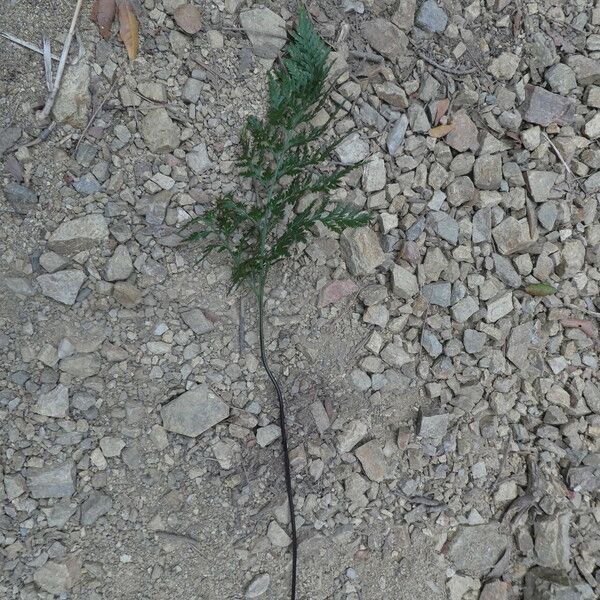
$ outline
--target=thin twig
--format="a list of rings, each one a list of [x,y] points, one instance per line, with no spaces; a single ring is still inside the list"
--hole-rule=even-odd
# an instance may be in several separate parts
[[[428,56],[411,40],[409,40],[415,51],[418,56],[424,61],[442,71],[452,75],[458,76],[462,76],[474,73],[479,70],[475,67],[464,69],[459,69],[445,66],[439,63]]]
[[[4,32],[0,32],[0,35],[12,42],[39,54],[43,55],[44,51],[36,46],[12,35]],[[60,57],[51,53],[51,58],[56,61],[60,61]]]
[[[75,30],[80,11],[82,6],[83,0],[78,0],[75,9],[71,23],[63,48],[58,66],[53,89],[49,96],[43,109],[39,114],[40,121],[46,119],[49,115],[51,111],[60,87],[65,66]]]
[[[276,392],[279,408],[279,416],[281,435],[285,479],[287,496],[291,527],[292,553],[292,571],[291,600],[296,600],[297,574],[298,552],[298,544],[291,473],[291,469],[287,436],[287,429],[285,407],[283,395],[280,385],[270,368],[266,351],[264,329],[264,279],[257,293],[257,297],[259,308],[259,338],[261,359],[265,370]]]
[[[73,155],[76,155],[78,149],[80,145],[85,138],[87,132],[93,123],[96,117],[101,110],[111,94],[117,81],[118,77],[115,78],[108,91],[101,102],[98,106],[94,111],[90,119],[86,125],[80,137],[79,138],[74,150]]]
[[[361,59],[372,62],[379,63],[384,63],[384,58],[377,54],[369,52],[353,51],[353,50],[349,52],[349,55],[355,58]]]
[[[542,132],[542,134],[549,143],[553,149],[559,159],[567,171],[579,186],[581,190],[585,193],[585,189],[583,185],[579,179],[575,176],[566,161],[557,147],[545,132]]]
[[[600,319],[600,312],[593,311],[589,309],[578,306],[574,304],[567,303],[563,303],[564,305],[565,306],[575,310],[577,310],[595,317]]]
[[[21,148],[29,148],[34,146],[46,140],[56,125],[56,121],[52,121],[35,139],[22,145]]]

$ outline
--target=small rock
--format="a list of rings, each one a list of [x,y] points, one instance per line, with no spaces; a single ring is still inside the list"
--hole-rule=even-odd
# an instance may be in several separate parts
[[[271,578],[269,574],[264,573],[258,576],[251,582],[246,590],[245,595],[245,599],[252,599],[257,598],[266,593],[269,587],[271,582]]]
[[[559,175],[550,171],[543,171],[531,170],[526,173],[527,182],[532,196],[535,202],[542,203],[546,201]]]
[[[15,211],[19,214],[26,214],[38,203],[38,196],[36,192],[18,183],[10,182],[3,189],[6,199],[12,206]]]
[[[203,86],[202,82],[190,76],[186,81],[182,89],[181,96],[182,100],[187,103],[192,104],[196,104],[200,98],[202,92]]]
[[[421,411],[419,415],[417,426],[418,435],[424,438],[440,440],[446,435],[449,423],[450,414],[424,411]]]
[[[454,114],[452,119],[453,129],[444,139],[447,144],[458,152],[476,151],[479,147],[478,131],[476,126],[464,109],[461,109]]]
[[[528,355],[533,333],[533,328],[532,323],[526,323],[513,328],[510,334],[507,345],[507,357],[518,369],[525,369],[528,365]]]
[[[527,248],[532,241],[530,234],[529,226],[526,218],[519,221],[510,215],[492,230],[492,234],[498,248],[502,254],[509,255]]]
[[[385,187],[386,181],[386,169],[384,160],[380,157],[374,157],[365,164],[362,179],[362,185],[365,192],[369,193],[381,190]]]
[[[587,138],[595,140],[600,136],[600,114],[597,114],[587,122],[584,127],[584,132]]]
[[[49,560],[41,567],[36,569],[33,575],[33,579],[37,586],[46,592],[53,594],[67,594],[74,584],[75,580],[73,569],[69,569],[67,564]]]
[[[377,482],[383,481],[386,476],[388,467],[386,462],[386,458],[380,445],[375,439],[361,446],[354,452],[359,460],[367,477],[371,480]]]
[[[394,83],[389,81],[378,84],[374,84],[374,88],[375,92],[380,99],[395,108],[406,109],[409,105],[408,99],[405,91],[400,87]]]
[[[280,427],[274,424],[270,424],[266,426],[259,428],[256,433],[256,440],[260,447],[265,447],[269,445],[281,436],[281,431]]]
[[[512,79],[516,72],[520,62],[520,58],[514,54],[507,52],[502,52],[500,55],[492,60],[488,68],[488,72],[498,79],[505,81]]]
[[[92,173],[88,173],[77,179],[73,184],[74,189],[83,196],[91,195],[97,193],[103,188],[96,178]]]
[[[478,600],[508,600],[509,596],[509,586],[507,582],[498,580],[489,582],[485,585]]]
[[[563,63],[559,63],[548,68],[544,74],[544,78],[547,82],[553,92],[566,96],[577,87],[577,82],[575,73],[571,67]]]
[[[394,264],[392,271],[392,286],[393,294],[405,300],[411,300],[419,291],[419,287],[417,277],[412,273],[399,265]]]
[[[487,303],[487,313],[486,320],[490,323],[494,323],[505,316],[511,313],[513,309],[513,296],[512,292],[507,292]]]
[[[500,524],[495,522],[472,526],[461,525],[449,544],[447,556],[454,564],[456,570],[477,577],[485,575],[500,559],[509,542],[508,536],[502,532]]]
[[[276,521],[271,521],[268,527],[267,536],[270,542],[275,546],[284,548],[290,545],[292,540]]]
[[[354,132],[347,137],[343,139],[341,143],[337,146],[335,151],[340,161],[344,165],[350,165],[359,163],[369,155],[369,145],[368,141],[362,138],[358,132]]]
[[[57,301],[67,305],[73,305],[77,297],[80,288],[86,278],[82,270],[69,269],[49,274],[41,275],[37,277],[37,281],[41,288],[44,295]]]
[[[175,21],[180,29],[191,35],[195,34],[201,30],[203,25],[202,18],[202,14],[198,6],[191,4],[182,4],[175,9],[174,15]]]
[[[424,298],[431,304],[447,308],[451,306],[451,284],[446,282],[441,282],[437,283],[427,284],[422,287],[421,292]]]
[[[204,314],[202,310],[198,309],[192,309],[192,310],[182,313],[182,319],[195,334],[199,335],[203,335],[213,330],[214,329],[214,325]]]
[[[567,65],[574,71],[578,83],[583,86],[594,85],[600,82],[600,61],[595,58],[589,58],[580,54],[569,54],[566,60]]]
[[[459,226],[456,220],[447,213],[439,211],[432,211],[430,214],[430,222],[435,233],[441,238],[454,245],[458,244]]]
[[[85,127],[88,121],[88,111],[91,104],[91,95],[89,90],[90,80],[90,65],[86,61],[82,59],[75,64],[67,67],[64,73],[52,111],[55,120],[59,123],[67,123],[73,127],[81,129]]]
[[[345,279],[341,280],[335,280],[324,286],[319,295],[318,307],[324,307],[331,304],[335,304],[345,297],[355,293],[358,291],[358,287],[354,281],[349,279]]]
[[[470,354],[476,354],[482,351],[484,347],[487,340],[486,334],[472,329],[466,329],[464,333],[463,340],[464,347],[466,352]]]
[[[165,108],[159,107],[150,110],[142,120],[140,124],[140,131],[145,142],[151,152],[158,153],[164,153],[171,152],[179,146],[180,140],[180,134],[179,127],[173,122]]]
[[[583,396],[587,405],[591,411],[599,415],[600,415],[600,388],[596,384],[591,381],[586,381],[583,388]]]
[[[425,30],[434,33],[441,33],[445,31],[448,21],[448,17],[444,10],[437,4],[436,0],[426,0],[420,7],[417,12],[416,19],[416,25]]]
[[[399,29],[387,19],[380,18],[376,18],[365,23],[363,27],[363,34],[366,40],[374,51],[388,58],[393,59],[403,56],[406,52],[408,43],[408,39],[405,33]]]
[[[338,436],[337,443],[337,448],[340,453],[346,453],[351,451],[367,434],[368,429],[365,423],[354,419],[347,424]]]
[[[287,39],[286,24],[283,18],[268,8],[255,8],[240,13],[240,22],[250,41],[255,55],[267,59],[275,59],[285,44]]]
[[[97,491],[93,491],[82,505],[81,508],[81,524],[84,526],[89,526],[93,524],[101,517],[108,513],[111,509],[113,503],[111,498],[105,494]]]
[[[585,586],[581,585],[577,585],[570,580],[567,573],[550,569],[537,567],[527,572],[523,600],[594,600],[594,591],[590,589],[586,590]]]
[[[494,262],[495,273],[502,282],[511,287],[516,288],[520,288],[522,285],[522,279],[518,272],[514,268],[511,260],[501,255],[492,252],[492,258]]]
[[[377,268],[385,261],[385,256],[381,247],[377,234],[369,227],[363,227],[359,228],[350,228],[345,230],[340,237],[340,241],[342,252],[349,270],[354,275],[368,275],[374,273]]]
[[[22,129],[18,127],[9,127],[0,131],[0,157],[10,149],[18,142],[21,137],[22,133]]]
[[[205,385],[201,385],[186,392],[162,408],[161,413],[164,428],[172,432],[192,437],[196,437],[223,420],[229,416],[229,407]]]
[[[56,418],[65,418],[68,416],[69,400],[69,389],[61,383],[52,390],[39,395],[35,406],[33,410],[36,414]]]
[[[552,123],[556,123],[560,125],[570,124],[574,121],[576,112],[575,103],[570,99],[548,91],[541,87],[528,85],[526,88],[526,99],[521,110],[523,119],[528,122],[537,124],[545,127]]]
[[[208,155],[207,147],[205,143],[201,143],[194,147],[192,151],[186,154],[186,162],[189,168],[197,175],[199,175],[212,168],[213,164]]]
[[[106,280],[112,282],[121,280],[125,280],[130,276],[133,271],[133,263],[127,247],[123,245],[116,246],[116,248],[111,258],[107,261],[106,268]]]
[[[502,179],[502,160],[499,154],[482,155],[477,158],[474,164],[474,183],[477,188],[483,190],[497,190],[500,186]]]
[[[451,309],[454,320],[459,323],[464,323],[479,310],[479,302],[471,296],[466,296],[457,302]]]
[[[81,354],[83,353],[69,356],[62,359],[59,364],[60,370],[73,376],[82,379],[96,375],[100,370],[101,363],[98,355],[93,353],[87,354]]]
[[[31,496],[36,499],[45,498],[55,498],[68,497],[74,494],[76,490],[76,470],[75,463],[70,460],[59,464],[38,468],[32,468],[27,471],[27,483]]]
[[[61,224],[53,233],[49,239],[49,248],[57,253],[72,255],[91,248],[100,243],[108,239],[109,232],[106,220],[102,215],[93,214],[68,221]]]
[[[395,123],[388,135],[386,142],[388,151],[390,155],[395,156],[404,142],[406,133],[408,126],[408,118],[403,114]]]
[[[534,523],[534,528],[535,550],[537,561],[539,565],[555,569],[568,571],[570,568],[570,541],[569,537],[570,521],[570,514],[566,513],[562,513],[551,517],[547,516],[536,519]]]

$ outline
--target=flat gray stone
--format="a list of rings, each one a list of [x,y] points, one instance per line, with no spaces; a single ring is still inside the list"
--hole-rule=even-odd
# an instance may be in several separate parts
[[[451,306],[451,284],[448,282],[439,282],[424,285],[421,290],[421,293],[426,300],[431,304],[447,308]]]
[[[196,175],[200,175],[210,169],[214,166],[208,155],[207,147],[205,143],[201,143],[192,148],[194,149],[186,154],[186,162],[188,166]]]
[[[350,452],[367,434],[368,430],[367,425],[361,421],[357,420],[353,420],[346,424],[343,429],[338,435],[337,442],[337,448],[340,453]]]
[[[410,300],[419,293],[419,287],[417,277],[411,272],[400,265],[394,264],[391,275],[392,279],[392,289],[394,295],[405,300]]]
[[[546,201],[558,177],[558,174],[551,171],[544,171],[533,170],[526,172],[526,177],[531,194],[531,195],[535,202],[542,203]]]
[[[64,372],[68,373],[73,376],[82,379],[96,375],[100,370],[101,362],[99,356],[94,353],[80,353],[68,356],[62,359],[59,364],[59,369]]]
[[[254,8],[240,13],[240,23],[252,45],[252,50],[256,56],[267,59],[275,59],[287,41],[286,23],[282,17],[271,10],[267,8]]]
[[[150,151],[156,153],[164,153],[171,152],[179,146],[180,140],[180,131],[178,126],[173,121],[164,107],[158,107],[150,110],[141,121],[140,126],[140,131],[143,138]]]
[[[429,32],[436,33],[442,33],[446,29],[448,22],[448,17],[446,13],[435,0],[426,0],[417,11],[416,18],[416,25]]]
[[[569,537],[570,521],[571,517],[569,513],[564,513],[553,516],[546,516],[535,520],[534,525],[534,529],[535,551],[538,564],[542,566],[560,570],[568,571],[570,568],[570,541]]]
[[[576,111],[575,102],[570,99],[551,92],[538,86],[526,85],[526,99],[521,109],[523,119],[528,122],[537,124],[545,127],[552,123],[556,123],[559,125],[564,125],[573,123]]]
[[[408,42],[407,35],[387,19],[381,18],[376,18],[366,22],[363,26],[363,35],[371,47],[378,53],[388,58],[393,59],[397,58],[406,53]]]
[[[73,305],[77,297],[79,291],[86,277],[82,270],[70,269],[48,274],[41,275],[37,277],[37,283],[41,286],[42,294],[66,305]]]
[[[353,133],[344,138],[336,147],[335,151],[340,161],[344,165],[349,165],[356,164],[368,157],[370,152],[369,143],[357,132],[353,132]]]
[[[181,314],[183,320],[194,333],[201,335],[208,333],[214,329],[214,325],[204,314],[202,310],[198,309],[192,309]]]
[[[386,477],[388,469],[387,461],[380,443],[376,440],[372,440],[360,446],[354,453],[360,462],[365,473],[371,481],[382,482]]]
[[[33,575],[33,579],[36,585],[43,590],[51,594],[67,594],[72,587],[75,581],[74,573],[65,563],[48,560],[44,565],[35,570]]]
[[[495,522],[472,526],[460,526],[450,542],[447,555],[448,559],[453,563],[457,571],[476,577],[481,577],[494,567],[506,549],[510,539],[507,534],[502,532],[500,524]]]
[[[106,280],[112,282],[121,280],[125,280],[130,276],[133,271],[133,263],[129,251],[125,245],[119,245],[107,262],[106,267]]]
[[[441,440],[446,435],[449,423],[450,415],[446,413],[440,413],[429,411],[421,411],[418,418],[417,427],[418,435],[424,438],[428,438],[437,440]]]
[[[61,254],[67,254],[72,255],[91,248],[100,244],[108,239],[109,232],[106,220],[102,215],[93,214],[67,221],[61,224],[53,233],[50,237],[48,245],[50,249]]]
[[[105,515],[111,510],[113,503],[112,499],[107,495],[97,491],[93,491],[81,506],[81,524],[84,526],[89,526],[95,523],[97,519]]]
[[[164,428],[172,432],[195,438],[229,416],[229,407],[204,384],[184,393],[161,409],[161,413]]]
[[[403,144],[405,139],[405,137],[409,122],[407,116],[403,114],[394,124],[388,135],[386,142],[387,148],[390,155],[395,156]]]
[[[72,496],[76,490],[76,469],[74,461],[70,460],[62,463],[40,468],[34,468],[28,469],[26,476],[29,490],[32,497],[36,499],[45,498],[59,498]]]
[[[89,90],[90,78],[90,65],[84,60],[80,60],[77,64],[65,67],[66,68],[52,111],[55,120],[59,123],[67,123],[73,127],[81,129],[85,127],[88,121],[88,113],[91,103],[91,95]]]
[[[268,446],[281,436],[281,432],[280,427],[274,424],[270,424],[265,426],[258,429],[256,435],[256,440],[259,446],[264,447]]]
[[[258,598],[264,594],[265,594],[269,587],[271,582],[271,578],[268,573],[264,573],[259,575],[251,582],[246,590],[245,595],[245,599],[251,599]]]
[[[55,388],[47,392],[39,394],[38,398],[33,410],[36,414],[56,418],[65,418],[68,416],[69,402],[69,388],[59,383]]]
[[[374,273],[377,268],[385,261],[385,256],[381,247],[377,234],[369,227],[361,227],[359,228],[347,229],[340,235],[340,242],[343,255],[349,270],[354,275],[368,275]]]

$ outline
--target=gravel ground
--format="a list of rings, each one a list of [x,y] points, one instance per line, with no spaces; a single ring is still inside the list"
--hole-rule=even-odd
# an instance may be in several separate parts
[[[332,198],[370,209],[376,218],[370,227],[334,234],[319,228],[268,283],[267,324],[271,361],[285,388],[300,542],[300,599],[305,600],[592,600],[600,591],[600,384],[598,380],[600,129],[600,9],[585,1],[318,0],[307,5],[316,28],[332,49],[337,87],[320,120],[335,113],[337,134],[354,132],[335,150],[339,164],[366,162],[347,177]],[[229,294],[230,264],[220,255],[196,264],[201,248],[179,244],[178,228],[225,192],[250,200],[253,191],[236,168],[240,128],[248,115],[262,113],[267,75],[297,14],[296,3],[200,2],[178,10],[181,0],[134,2],[141,35],[138,59],[130,63],[116,32],[104,41],[90,18],[91,3],[86,0],[48,135],[35,115],[47,97],[42,57],[0,38],[0,449],[0,597],[10,599],[285,599],[289,597],[290,541],[275,399],[259,361],[254,303],[242,289]],[[39,46],[44,35],[59,55],[75,3],[4,0],[0,5],[0,29]]]

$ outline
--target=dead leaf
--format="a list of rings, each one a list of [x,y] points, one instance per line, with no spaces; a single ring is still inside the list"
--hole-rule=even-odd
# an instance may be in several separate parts
[[[110,38],[111,33],[111,28],[115,17],[116,9],[115,0],[95,0],[91,12],[91,20],[97,24],[100,34],[105,40]]]
[[[137,18],[133,10],[129,0],[119,0],[118,4],[119,24],[119,30],[120,36],[126,48],[130,60],[134,60],[137,56],[139,45],[139,26]]]
[[[449,134],[454,128],[454,124],[448,124],[446,125],[440,125],[429,130],[428,135],[435,138],[441,138]]]
[[[557,289],[553,286],[547,283],[539,283],[537,284],[531,284],[524,288],[524,291],[529,295],[541,297],[551,295],[556,293]]]
[[[436,109],[436,114],[434,120],[434,125],[439,124],[441,119],[446,113],[449,107],[450,101],[447,97],[437,102]]]
[[[590,321],[578,319],[570,318],[568,319],[562,319],[561,322],[564,327],[571,328],[577,328],[584,332],[588,337],[593,338],[597,337],[597,331],[595,325]]]

